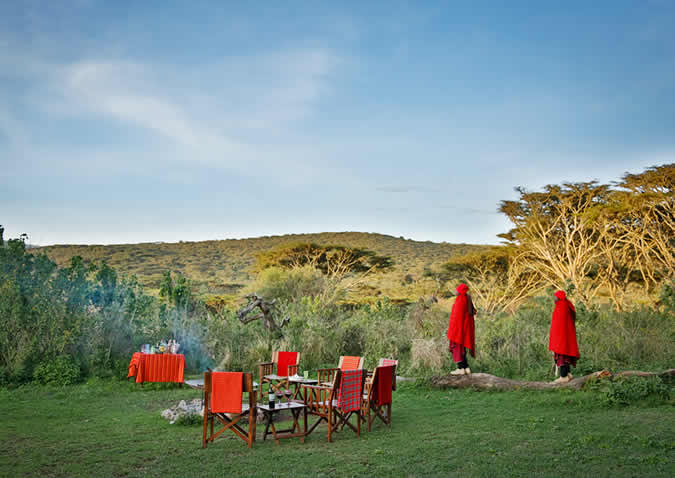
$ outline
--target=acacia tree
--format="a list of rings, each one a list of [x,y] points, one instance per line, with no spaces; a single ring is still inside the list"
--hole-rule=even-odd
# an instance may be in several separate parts
[[[542,192],[529,192],[522,188],[515,189],[520,195],[519,201],[501,201],[499,210],[507,216],[515,227],[501,236],[517,249],[515,261],[530,271],[539,274],[543,281],[558,288],[564,288],[568,283],[573,285],[583,303],[588,306],[602,285],[601,281],[596,279],[595,269],[603,253],[602,245],[606,238],[604,233],[606,228],[598,211],[607,204],[610,187],[592,181],[580,183],[566,183],[562,185],[547,185]]]
[[[260,271],[272,267],[280,267],[286,269],[296,269],[309,266],[319,271],[328,279],[323,299],[329,301],[337,297],[343,292],[349,292],[362,283],[372,274],[389,269],[393,266],[393,262],[389,256],[379,255],[372,251],[360,248],[352,248],[336,245],[323,246],[312,243],[297,243],[284,245],[257,255],[256,269]]]
[[[488,315],[503,311],[512,313],[529,297],[535,294],[546,285],[538,274],[526,268],[517,260],[516,249],[512,247],[502,246],[497,246],[484,251],[453,258],[442,266],[445,277],[463,281],[469,286],[477,308]]]
[[[652,167],[639,174],[625,174],[618,186],[622,189],[615,193],[615,208],[618,212],[619,219],[615,221],[617,235],[621,243],[622,255],[626,261],[630,260],[633,266],[639,273],[648,291],[664,278],[672,278],[675,274],[675,199],[673,195],[675,187],[675,162],[667,165]]]
[[[623,308],[628,285],[633,282],[643,282],[648,292],[665,279],[672,278],[675,272],[675,202],[673,195],[675,180],[675,163],[651,168],[639,174],[626,174],[615,188],[595,182],[573,183],[546,186],[542,192],[529,192],[517,187],[520,198],[515,201],[502,201],[500,211],[510,219],[514,226],[508,233],[500,235],[516,248],[516,263],[540,275],[545,282],[556,287],[573,286],[584,304],[589,305],[600,290],[606,290],[618,311]]]

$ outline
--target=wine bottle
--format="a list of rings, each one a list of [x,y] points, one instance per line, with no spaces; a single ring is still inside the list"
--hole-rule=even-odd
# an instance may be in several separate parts
[[[274,409],[275,407],[275,393],[270,383],[268,394],[268,404],[270,409]]]

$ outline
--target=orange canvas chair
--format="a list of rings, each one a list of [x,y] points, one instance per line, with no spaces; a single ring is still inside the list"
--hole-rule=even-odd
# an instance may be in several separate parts
[[[352,356],[341,356],[339,360],[338,367],[336,368],[321,369],[325,374],[328,379],[324,381],[321,380],[321,374],[319,377],[319,384],[324,385],[329,385],[332,381],[335,371],[342,371],[359,369],[363,369],[364,363],[364,357]]]
[[[342,371],[349,370],[364,369],[364,357],[352,356],[341,356],[339,361],[338,368]]]
[[[395,365],[384,365],[376,368],[373,374],[372,382],[364,395],[363,407],[362,412],[367,423],[367,428],[370,432],[372,424],[376,417],[379,417],[387,426],[391,427],[391,416],[392,394],[393,386],[395,382]]]
[[[227,430],[230,430],[245,441],[250,449],[255,440],[256,426],[256,417],[257,413],[255,395],[251,373],[231,372],[204,372],[204,412],[202,445],[204,449],[209,442],[213,442],[216,438]],[[224,426],[214,433],[214,424],[216,420]],[[248,421],[248,430],[242,428],[239,423],[245,423],[244,419]],[[243,402],[243,393],[248,393],[247,403]]]
[[[261,401],[263,396],[263,384],[268,382],[278,395],[279,394],[290,396],[288,377],[297,374],[301,354],[297,352],[275,351],[271,362],[263,363],[259,364],[260,387],[259,387]]]

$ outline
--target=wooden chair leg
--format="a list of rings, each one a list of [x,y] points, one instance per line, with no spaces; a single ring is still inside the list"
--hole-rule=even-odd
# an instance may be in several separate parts
[[[204,413],[203,428],[203,432],[202,447],[204,448],[206,447],[207,437],[207,431],[208,413],[205,409]]]

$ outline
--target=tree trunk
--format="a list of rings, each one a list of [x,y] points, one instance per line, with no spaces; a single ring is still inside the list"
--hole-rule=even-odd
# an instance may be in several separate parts
[[[432,377],[431,382],[433,386],[444,389],[449,388],[471,388],[501,390],[509,390],[528,389],[539,390],[560,389],[564,388],[581,390],[587,381],[592,378],[608,378],[613,375],[605,369],[588,375],[572,379],[570,382],[564,383],[541,382],[531,381],[520,381],[498,377],[490,374],[480,373],[474,373],[470,375],[448,375]],[[634,376],[646,377],[655,376],[666,377],[671,376],[675,376],[675,369],[670,369],[660,373],[656,373],[637,371],[626,371],[614,374],[615,377]]]

